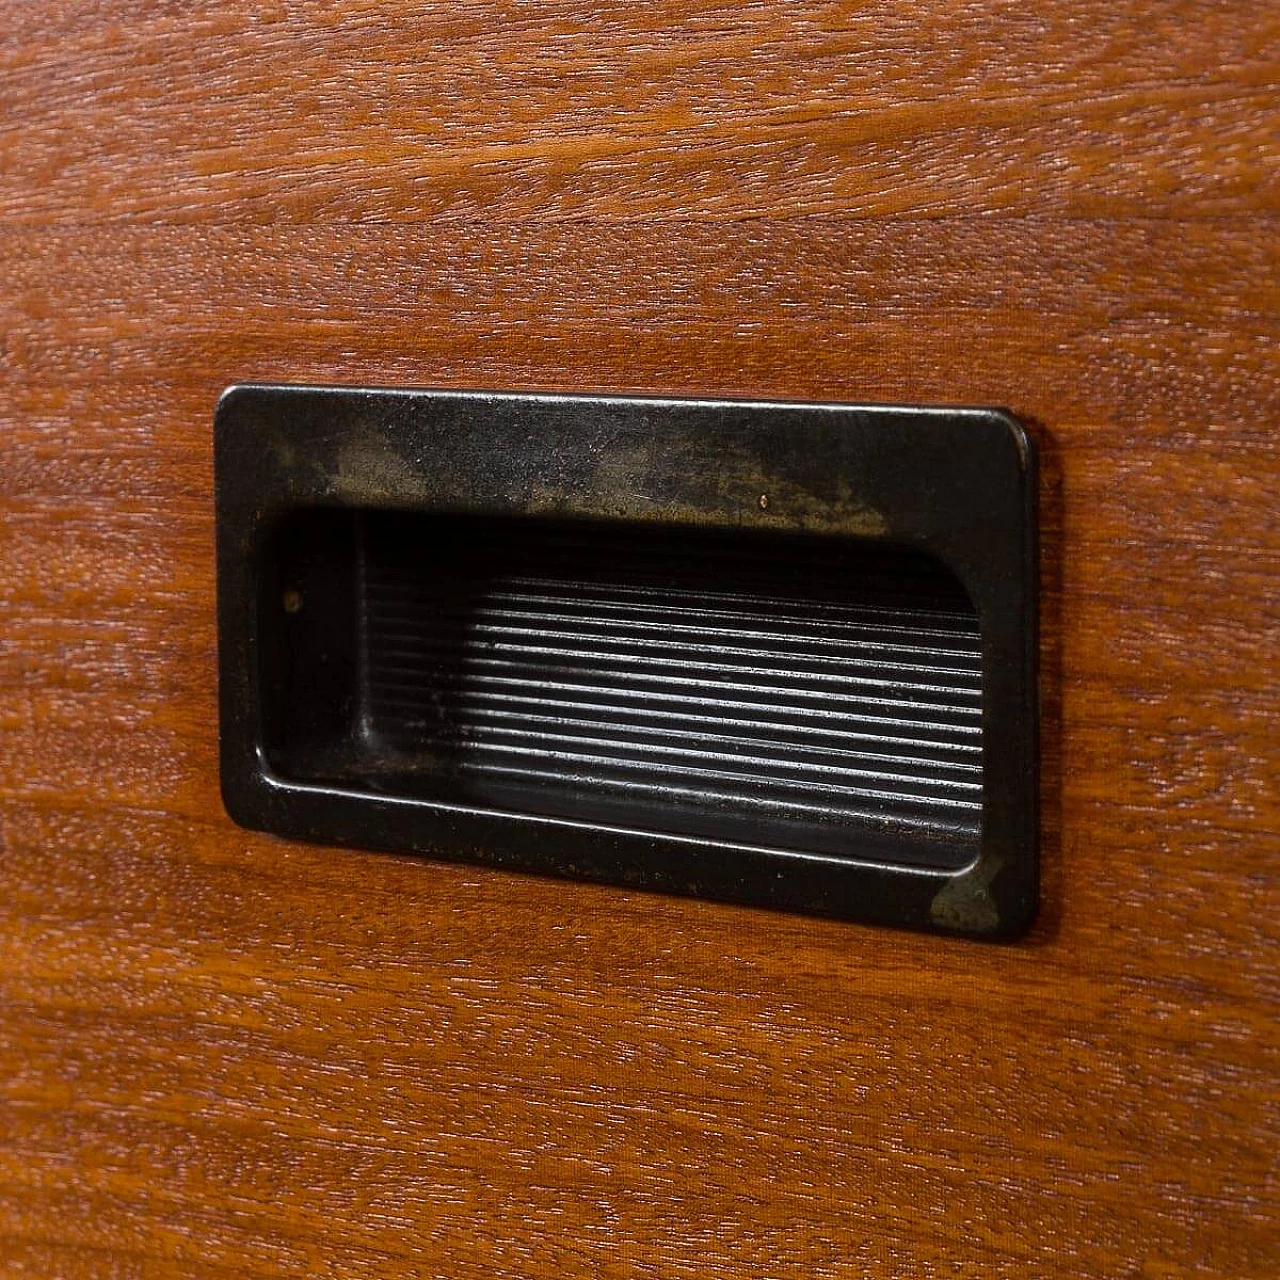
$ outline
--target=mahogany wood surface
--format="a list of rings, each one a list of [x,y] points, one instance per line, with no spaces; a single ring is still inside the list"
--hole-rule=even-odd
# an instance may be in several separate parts
[[[0,1275],[433,1277],[1268,1276],[1280,1272],[1275,1151],[1280,1146],[1277,465],[1280,214],[1276,12],[1245,3],[609,3],[200,4],[0,2]],[[970,943],[406,858],[310,847],[240,831],[223,815],[217,786],[211,420],[217,393],[241,379],[1007,405],[1032,423],[1044,454],[1045,908],[1030,937],[1010,946]]]

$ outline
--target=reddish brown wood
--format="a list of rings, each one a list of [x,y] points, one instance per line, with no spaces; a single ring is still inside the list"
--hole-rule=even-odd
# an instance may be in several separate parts
[[[1240,214],[1275,209],[1280,143],[1273,129],[1280,21],[1273,7],[1234,0],[1088,0],[1011,4],[999,0],[845,3],[810,0],[689,0],[646,6],[627,0],[406,0],[247,5],[116,0],[90,7],[80,0],[8,1],[0,63],[0,139],[8,173],[0,208],[11,219],[115,220],[125,216],[195,222],[228,215],[270,222],[458,220],[490,226],[513,219],[651,222],[658,219],[1037,212],[1079,216]]]
[[[1277,680],[1278,209],[1265,88],[1276,68],[1261,15],[1241,5],[951,7],[444,5],[279,9],[279,21],[119,0],[103,6],[7,5],[0,85],[0,1274],[779,1277],[928,1275],[1267,1276],[1277,1269]],[[994,947],[275,840],[232,827],[216,795],[211,410],[223,385],[244,379],[1002,403],[1034,421],[1046,461],[1046,911],[1026,942]]]

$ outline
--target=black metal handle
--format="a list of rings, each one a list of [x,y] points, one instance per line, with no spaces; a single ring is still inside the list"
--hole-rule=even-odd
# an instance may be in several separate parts
[[[414,851],[862,919],[991,936],[1020,931],[1036,906],[1035,475],[1030,437],[1005,412],[243,386],[224,395],[216,422],[223,792],[229,812],[244,825],[300,838]]]

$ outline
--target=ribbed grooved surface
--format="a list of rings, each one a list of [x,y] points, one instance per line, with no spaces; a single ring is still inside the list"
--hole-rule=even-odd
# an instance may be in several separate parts
[[[980,651],[977,618],[959,585],[935,563],[911,554],[808,540],[560,526],[433,522],[381,515],[366,519],[361,554],[363,717],[369,740],[390,771],[431,777],[436,790],[461,801],[819,853],[959,866],[978,846],[981,803]]]

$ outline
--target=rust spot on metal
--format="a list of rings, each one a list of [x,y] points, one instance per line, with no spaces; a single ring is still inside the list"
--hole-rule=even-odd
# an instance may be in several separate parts
[[[990,892],[990,886],[999,868],[998,859],[990,858],[983,860],[967,872],[956,876],[937,893],[930,906],[930,918],[941,927],[967,933],[990,933],[1000,926],[999,910]]]

